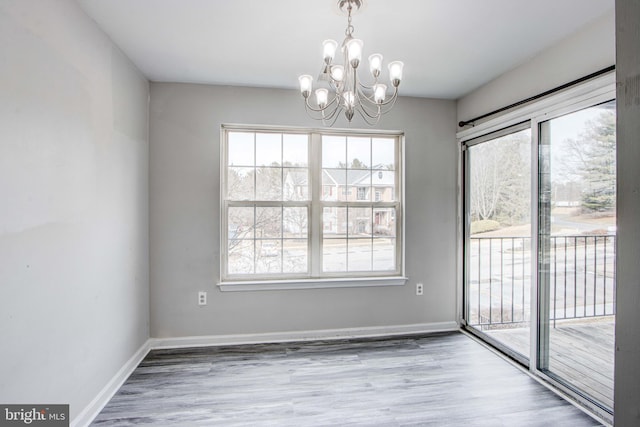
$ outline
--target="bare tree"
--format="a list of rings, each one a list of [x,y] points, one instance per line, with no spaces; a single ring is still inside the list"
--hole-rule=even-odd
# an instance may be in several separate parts
[[[518,133],[509,135],[471,147],[470,159],[471,209],[471,221],[492,219],[508,224],[517,223],[528,219],[530,200],[528,188],[530,179],[529,172],[530,140],[528,134]]]

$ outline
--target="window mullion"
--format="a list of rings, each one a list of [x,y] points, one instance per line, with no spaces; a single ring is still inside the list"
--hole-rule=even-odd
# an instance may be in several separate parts
[[[321,201],[322,193],[322,164],[321,135],[317,133],[310,133],[309,168],[311,187],[311,209],[309,222],[310,226],[309,233],[309,247],[310,275],[313,277],[320,277],[322,269],[322,205]]]

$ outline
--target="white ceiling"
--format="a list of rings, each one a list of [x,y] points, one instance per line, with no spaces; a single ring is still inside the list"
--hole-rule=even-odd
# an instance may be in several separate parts
[[[332,38],[342,42],[347,18],[338,8],[336,0],[77,0],[85,10],[151,81],[184,82],[287,88],[296,88],[298,74],[318,75],[321,65],[322,40]],[[405,63],[404,80],[400,87],[400,95],[456,99],[511,69],[605,14],[614,7],[614,0],[365,0],[365,6],[353,16],[354,35],[364,40],[364,57],[376,52],[382,53],[387,61],[398,59]]]

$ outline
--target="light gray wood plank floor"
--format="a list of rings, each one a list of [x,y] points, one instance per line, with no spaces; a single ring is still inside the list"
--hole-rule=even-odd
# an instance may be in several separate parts
[[[391,338],[248,345],[151,351],[94,421],[95,426],[153,425],[158,426],[473,426],[568,426],[573,427],[601,425],[471,338],[458,332],[452,333]]]

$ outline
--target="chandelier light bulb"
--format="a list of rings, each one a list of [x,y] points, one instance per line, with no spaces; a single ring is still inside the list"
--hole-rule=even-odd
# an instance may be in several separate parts
[[[331,64],[332,60],[333,61],[338,44],[335,40],[328,39],[323,42],[323,50],[324,60],[326,64]]]
[[[390,80],[394,87],[397,87],[400,83],[402,79],[403,68],[404,64],[400,61],[394,61],[388,64]]]
[[[299,80],[300,88],[302,95],[305,99],[308,98],[311,92],[312,88],[312,83],[313,79],[312,76],[308,75],[300,75]]]
[[[350,39],[347,43],[346,47],[348,56],[348,60],[350,64],[354,69],[358,67],[362,56],[363,44],[362,40],[358,39]]]
[[[348,91],[343,94],[345,105],[349,110],[353,108],[355,104],[355,96],[353,92],[352,91]]]
[[[369,55],[369,61],[370,71],[374,78],[376,78],[380,75],[382,67],[383,56],[380,54],[376,54]]]
[[[328,90],[324,88],[318,88],[320,89],[316,89],[315,93],[316,97],[316,101],[319,107],[321,108],[325,108],[327,104],[328,96]]]
[[[337,82],[342,82],[344,78],[344,67],[341,65],[335,65],[331,67],[331,77]]]
[[[387,86],[384,84],[377,84],[373,86],[374,94],[374,98],[376,103],[380,104],[385,101]]]
[[[349,91],[343,94],[345,105],[345,116],[350,123],[354,115],[355,109],[354,110],[355,104],[355,96],[353,92]]]

